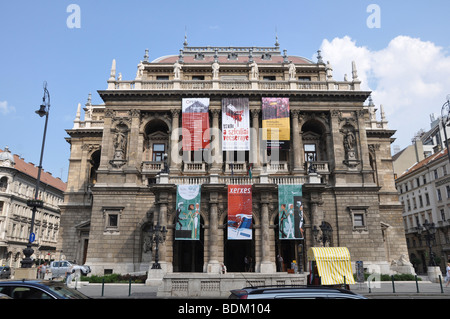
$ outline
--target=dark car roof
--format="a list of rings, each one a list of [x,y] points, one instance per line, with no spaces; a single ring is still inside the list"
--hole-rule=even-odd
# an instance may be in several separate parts
[[[326,294],[345,295],[350,295],[359,296],[359,295],[351,291],[345,289],[333,287],[321,286],[260,286],[258,287],[245,287],[241,289],[231,290],[232,295],[234,295],[238,297],[246,295],[274,295],[278,294],[282,295],[287,294],[318,294],[322,293]]]
[[[70,294],[74,294],[80,297],[85,298],[89,298],[78,291],[72,289],[65,286],[63,282],[46,280],[34,279],[23,279],[19,280],[15,279],[10,279],[8,280],[4,280],[0,281],[0,287],[11,286],[22,286],[35,287],[46,291],[51,294],[57,298],[61,298],[61,294],[57,290],[71,290]]]

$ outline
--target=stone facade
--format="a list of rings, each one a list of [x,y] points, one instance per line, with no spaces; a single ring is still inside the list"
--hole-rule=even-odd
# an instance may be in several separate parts
[[[107,89],[98,91],[105,104],[93,106],[89,97],[83,121],[79,104],[73,128],[67,130],[71,150],[68,186],[62,211],[60,248],[71,259],[86,261],[95,273],[124,273],[147,271],[154,261],[155,248],[148,245],[149,225],[160,224],[168,229],[165,242],[159,246],[159,260],[164,272],[195,272],[218,273],[223,262],[230,272],[242,270],[244,255],[252,256],[254,272],[271,273],[276,271],[275,261],[278,253],[284,257],[286,271],[294,260],[307,270],[306,251],[310,247],[323,245],[322,234],[312,232],[325,222],[332,228],[332,237],[325,245],[348,247],[353,261],[362,260],[367,269],[385,273],[390,271],[390,262],[407,253],[400,205],[394,183],[390,145],[395,131],[389,130],[383,112],[381,121],[376,120],[374,104],[364,105],[371,92],[361,91],[356,66],[352,63],[352,80],[336,81],[333,77],[331,65],[323,62],[319,52],[317,62],[280,52],[278,44],[274,47],[184,47],[178,55],[161,57],[149,63],[148,51],[140,63],[134,80],[126,81],[116,74],[117,64],[113,61]],[[183,151],[177,148],[182,137],[176,132],[182,125],[182,98],[210,97],[211,150],[201,154]],[[251,138],[251,149],[241,154],[222,152],[219,132],[221,128],[221,100],[228,97],[244,97],[249,99]],[[262,125],[261,103],[262,97],[288,97],[290,105],[290,151],[281,151],[277,160],[262,146],[260,129]],[[251,184],[253,191],[253,239],[248,241],[231,241],[226,239],[227,209],[227,187],[231,184]],[[174,240],[176,186],[180,184],[201,184],[201,226],[200,242]],[[278,240],[278,184],[302,184],[305,215],[305,240]],[[167,155],[167,170],[155,147],[157,143]],[[252,163],[252,177],[247,173]]]

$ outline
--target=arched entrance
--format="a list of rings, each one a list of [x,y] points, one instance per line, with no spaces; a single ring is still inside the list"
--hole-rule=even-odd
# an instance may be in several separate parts
[[[175,239],[175,234],[173,240],[173,272],[203,272],[204,258],[204,220],[201,215],[200,222],[201,225],[200,230],[200,240],[183,240]]]
[[[281,265],[279,265],[278,260],[276,260],[277,267],[277,271],[282,272],[286,272],[291,268],[291,264],[294,260],[304,271],[306,265],[305,260],[305,239],[279,239],[279,216],[277,215],[274,222],[275,226],[274,230],[275,242],[275,255],[277,259],[280,255],[282,257],[283,261]]]
[[[224,227],[224,232],[223,236],[224,240],[224,263],[226,266],[228,272],[245,272],[249,271],[254,272],[255,268],[255,230],[253,226],[253,219],[252,222],[252,240],[228,240],[227,227]],[[247,256],[248,266],[245,262]]]

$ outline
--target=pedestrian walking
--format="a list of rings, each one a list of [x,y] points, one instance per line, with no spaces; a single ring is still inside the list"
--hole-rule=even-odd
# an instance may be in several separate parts
[[[47,271],[47,262],[44,262],[44,263],[38,266],[38,278],[40,279],[44,279],[45,275]]]

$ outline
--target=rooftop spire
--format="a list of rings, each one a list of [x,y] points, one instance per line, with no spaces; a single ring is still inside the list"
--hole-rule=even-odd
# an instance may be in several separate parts
[[[117,60],[113,59],[111,69],[110,76],[110,80],[115,80],[116,74],[116,61]]]
[[[187,28],[185,25],[185,29],[184,44],[183,42],[184,47],[187,47],[188,46],[187,37]]]

